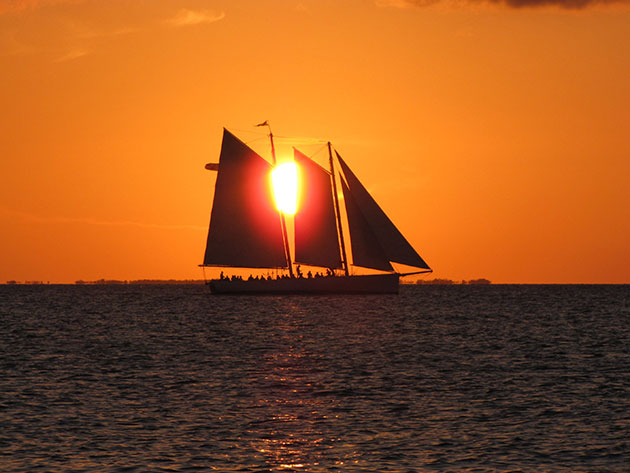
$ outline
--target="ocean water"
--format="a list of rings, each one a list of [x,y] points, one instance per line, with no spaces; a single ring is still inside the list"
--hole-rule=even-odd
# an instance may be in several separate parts
[[[239,297],[210,295],[204,286],[0,286],[0,472],[181,472],[196,471],[511,472],[630,472],[630,286],[595,286],[581,285],[403,286],[399,296]]]

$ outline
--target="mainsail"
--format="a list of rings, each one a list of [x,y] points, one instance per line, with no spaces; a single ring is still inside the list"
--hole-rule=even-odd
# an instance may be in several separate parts
[[[350,208],[347,202],[353,202],[356,207],[355,211],[348,210],[348,214],[353,252],[354,264],[374,268],[376,267],[357,263],[354,252],[355,244],[355,237],[352,227],[359,228],[367,225],[382,250],[386,260],[426,269],[430,269],[426,262],[422,259],[387,216],[354,174],[336,151],[337,158],[340,164],[347,183],[347,187],[343,186],[344,194],[350,196],[346,201],[346,208]],[[359,230],[360,237],[365,239],[366,231]],[[372,245],[367,240],[361,243],[367,245]],[[362,216],[363,221],[356,216]],[[356,214],[351,218],[351,213]]]
[[[223,140],[219,163],[213,204],[204,260],[204,265],[262,268],[287,268],[279,213],[273,205],[270,177],[271,166],[268,162],[224,128]]]
[[[338,232],[334,213],[331,174],[295,148],[294,157],[298,165],[300,189],[298,203],[299,208],[294,218],[295,254],[295,261],[304,264],[329,268],[341,268],[341,261]]]

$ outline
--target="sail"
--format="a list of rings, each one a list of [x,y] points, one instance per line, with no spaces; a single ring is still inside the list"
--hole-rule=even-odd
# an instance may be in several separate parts
[[[224,129],[223,142],[220,156],[213,204],[204,260],[204,265],[266,268],[287,267],[279,214],[272,198],[270,177],[271,165],[227,130]]]
[[[387,216],[353,173],[336,151],[336,155],[342,168],[349,189],[357,205],[388,260],[391,261],[421,268],[430,269],[426,262],[422,259]],[[354,248],[354,236],[351,234],[352,242]]]
[[[299,180],[300,186],[298,204],[298,210],[294,218],[295,248],[295,261],[304,264],[329,268],[341,268],[341,260],[338,235],[333,200],[331,174],[298,150],[294,148],[294,157],[299,169]]]
[[[341,181],[342,188],[348,221],[353,259],[353,265],[387,271],[392,271],[393,269],[385,253],[379,244],[367,221],[360,210],[354,197],[346,184],[342,178]]]

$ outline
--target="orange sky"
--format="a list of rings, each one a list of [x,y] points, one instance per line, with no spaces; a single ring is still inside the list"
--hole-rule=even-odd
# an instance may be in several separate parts
[[[514,8],[502,2],[434,3],[399,0],[206,1],[198,0],[59,0],[0,0],[0,280],[71,282],[78,279],[200,278],[214,179],[202,166],[218,158],[223,125],[247,141],[258,136],[252,125],[269,119],[277,135],[330,139],[399,228],[440,277],[459,279],[486,277],[495,282],[630,283],[630,8],[624,2],[573,9],[554,6]],[[265,141],[252,144],[267,152]]]

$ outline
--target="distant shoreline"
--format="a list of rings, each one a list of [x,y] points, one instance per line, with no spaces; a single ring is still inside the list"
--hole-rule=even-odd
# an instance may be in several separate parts
[[[403,282],[403,284],[424,285],[454,285],[458,284],[467,285],[465,284],[474,285],[489,285],[493,283],[489,280],[484,278],[480,278],[474,279],[457,281],[449,279],[439,278],[429,280],[419,279],[415,281],[411,282]]]
[[[203,285],[207,282],[202,279],[150,279],[128,280],[111,280],[99,279],[101,280],[88,281],[80,280],[73,282],[28,281],[20,281],[12,280],[0,282],[0,286],[13,285],[25,286],[56,285],[86,285],[90,286],[103,285]],[[584,282],[549,282],[543,283],[519,282],[495,283],[483,278],[468,280],[454,280],[437,278],[432,280],[411,280],[409,281],[401,280],[401,285],[407,286],[426,285],[446,285],[451,286],[474,285],[629,285],[630,283],[620,283],[612,282],[606,283]]]
[[[90,281],[82,280],[78,280],[72,283],[58,283],[46,281],[19,281],[11,280],[1,284],[8,285],[74,285],[158,285],[162,284],[181,285],[201,285],[205,284],[205,280],[191,279],[186,279],[182,280],[174,279],[150,279],[128,280],[112,280],[101,279]]]
[[[176,279],[148,279],[128,280],[106,279],[100,279],[98,280],[78,280],[73,283],[63,283],[61,284],[80,285],[154,285],[165,284],[202,285],[207,282],[202,279],[186,279],[182,280]],[[457,281],[449,279],[440,278],[436,278],[431,280],[408,280],[410,281],[401,280],[401,284],[406,285],[458,285],[462,284],[481,285],[485,285],[492,284],[490,280],[483,278]],[[48,282],[35,280],[31,281],[16,281],[12,280],[4,283],[8,285],[47,285],[52,283]]]

